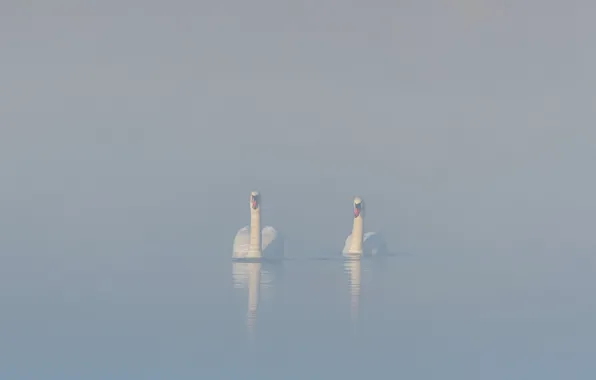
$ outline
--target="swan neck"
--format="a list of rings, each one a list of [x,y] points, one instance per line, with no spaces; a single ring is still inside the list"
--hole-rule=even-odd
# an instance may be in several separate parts
[[[360,216],[354,218],[349,253],[354,254],[362,254],[363,250],[363,241],[364,221],[362,215],[358,215]]]
[[[247,258],[259,258],[262,256],[261,247],[261,233],[260,212],[260,208],[255,209],[251,209],[250,234],[249,250],[248,253]]]

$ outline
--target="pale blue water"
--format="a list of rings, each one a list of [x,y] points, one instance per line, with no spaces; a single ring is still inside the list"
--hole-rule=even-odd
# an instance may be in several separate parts
[[[595,373],[595,281],[592,257],[575,254],[545,255],[514,252],[406,254],[381,260],[362,260],[360,267],[350,266],[339,257],[320,260],[326,256],[305,253],[279,265],[233,264],[227,252],[175,252],[159,249],[133,252],[113,252],[84,256],[84,251],[39,255],[16,254],[1,273],[1,379],[158,379],[225,378],[261,379],[346,378],[472,379],[544,379],[591,378]],[[259,296],[256,313],[249,317],[249,291]],[[349,272],[360,273],[360,281]]]

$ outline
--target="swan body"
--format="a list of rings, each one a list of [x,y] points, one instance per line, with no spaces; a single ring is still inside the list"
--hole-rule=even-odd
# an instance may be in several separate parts
[[[375,232],[368,232],[363,234],[362,253],[363,256],[383,255],[387,253],[386,243],[380,234]],[[350,256],[349,249],[351,245],[352,233],[346,239],[343,251],[343,255]]]
[[[238,231],[235,237],[233,247],[233,258],[236,259],[281,258],[284,256],[284,240],[280,233],[272,226],[266,226],[261,231],[261,257],[249,257],[250,237],[250,227],[247,225]]]
[[[342,253],[344,256],[356,258],[363,256],[368,256],[383,255],[387,254],[387,250],[385,241],[381,234],[374,232],[370,232],[364,233],[364,222],[365,210],[364,201],[359,197],[355,197],[353,204],[353,213],[354,217],[352,231],[346,239]]]
[[[278,259],[283,258],[285,247],[284,240],[280,233],[272,226],[266,226],[261,229],[261,223],[260,219],[261,211],[261,198],[259,192],[252,192],[250,196],[250,216],[251,214],[250,224],[240,229],[235,236],[233,246],[233,259],[242,260],[249,260],[257,261],[261,259]]]

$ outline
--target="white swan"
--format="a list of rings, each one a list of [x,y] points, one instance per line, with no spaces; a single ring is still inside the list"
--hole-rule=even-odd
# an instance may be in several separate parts
[[[258,192],[254,191],[250,193],[250,225],[242,228],[238,231],[234,239],[233,248],[233,259],[258,261],[263,258],[268,259],[281,259],[284,255],[285,246],[283,238],[276,229],[270,226],[265,226],[261,231],[261,197]]]
[[[353,213],[354,217],[353,224],[352,233],[346,238],[344,247],[342,252],[344,256],[357,258],[363,256],[385,255],[387,252],[386,244],[382,236],[375,232],[370,232],[364,233],[364,224],[365,208],[364,201],[359,197],[355,197],[353,203]]]

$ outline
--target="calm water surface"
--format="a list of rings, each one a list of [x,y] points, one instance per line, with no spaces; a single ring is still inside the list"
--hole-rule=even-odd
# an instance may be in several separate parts
[[[232,263],[227,252],[166,252],[158,249],[97,254],[83,258],[80,252],[55,252],[40,260],[40,255],[16,254],[2,270],[1,377],[7,379],[131,379],[208,378],[283,379],[324,378],[386,378],[392,374],[411,379],[591,378],[596,372],[593,364],[596,314],[594,263],[590,256],[577,254],[544,255],[514,252],[409,254],[379,260],[345,261],[338,257],[305,254],[278,264]]]

